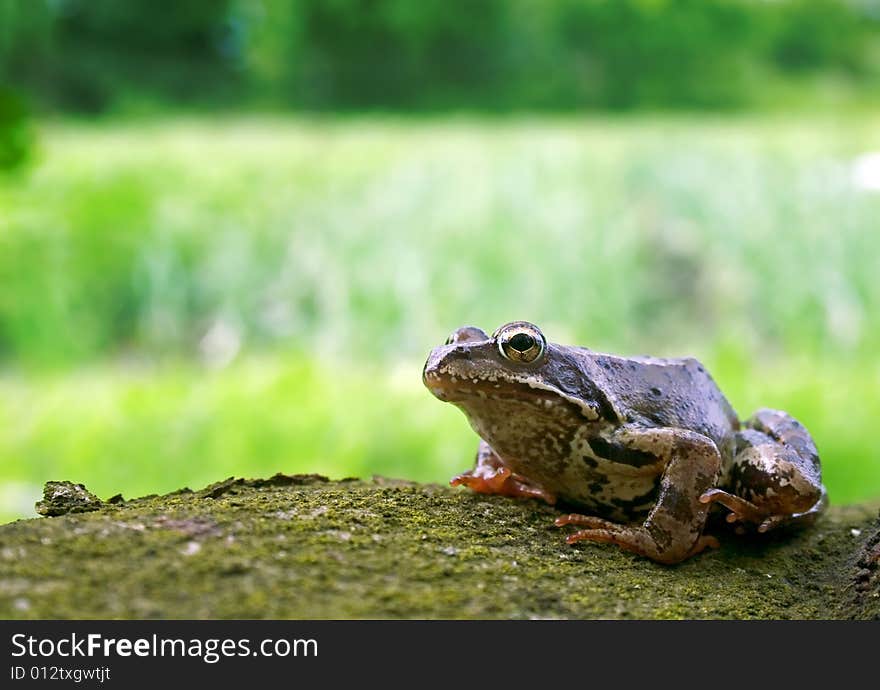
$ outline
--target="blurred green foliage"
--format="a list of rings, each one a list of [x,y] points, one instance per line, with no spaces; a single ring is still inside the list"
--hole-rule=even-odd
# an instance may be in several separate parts
[[[31,157],[33,149],[33,135],[26,108],[20,96],[10,90],[0,86],[0,173],[21,169]]]
[[[412,120],[361,119],[172,119],[138,123],[43,125],[44,160],[27,176],[0,187],[0,342],[6,370],[0,378],[0,515],[28,514],[44,480],[81,480],[100,494],[140,494],[203,485],[223,475],[307,471],[340,476],[379,473],[440,482],[470,464],[475,440],[462,415],[423,390],[419,372],[428,350],[465,322],[489,328],[523,317],[541,325],[551,340],[625,354],[694,355],[703,360],[743,416],[761,405],[788,409],[816,435],[833,502],[855,501],[880,494],[880,469],[870,433],[880,410],[878,240],[879,195],[858,183],[852,172],[859,153],[880,149],[880,132],[871,119],[635,119]]]
[[[166,12],[147,0],[0,0],[0,76],[45,105],[89,112],[167,103],[186,105],[249,104],[320,109],[482,109],[489,110],[601,108],[711,108],[774,105],[807,93],[818,99],[877,100],[880,71],[880,4],[875,0],[474,0],[458,3],[430,0],[181,0]]]
[[[180,0],[163,9],[148,0],[120,2],[112,0],[0,0],[0,80],[30,95],[43,107],[71,109],[82,112],[98,112],[113,106],[137,107],[142,101],[209,104],[219,102],[225,96],[238,95],[235,62],[224,46],[229,34],[229,3],[222,0]]]
[[[251,347],[294,346],[307,351],[381,359],[390,353],[414,356],[463,318],[491,327],[528,313],[557,326],[556,338],[632,349],[732,342],[751,355],[772,351],[850,356],[880,349],[880,282],[876,281],[878,197],[852,183],[854,156],[880,145],[868,119],[796,125],[783,117],[740,124],[697,120],[596,121],[583,125],[568,120],[481,121],[301,120],[173,121],[46,128],[53,156],[20,184],[0,190],[0,281],[0,357],[34,366],[75,364],[109,356],[198,356],[205,335],[215,326]]]

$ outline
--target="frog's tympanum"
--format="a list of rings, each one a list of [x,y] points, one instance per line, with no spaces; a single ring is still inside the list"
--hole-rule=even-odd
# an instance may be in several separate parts
[[[807,430],[787,413],[764,408],[742,423],[707,371],[697,360],[615,356],[548,342],[536,325],[520,321],[501,326],[491,337],[475,326],[460,328],[429,355],[422,380],[435,396],[462,409],[480,439],[474,469],[452,478],[452,485],[464,485],[477,492],[531,498],[568,505],[587,514],[564,515],[555,524],[581,527],[566,539],[570,543],[582,540],[608,542],[663,563],[677,563],[719,542],[703,532],[711,508],[717,506],[741,533],[747,526],[761,533],[783,525],[809,525],[826,505],[817,450]]]

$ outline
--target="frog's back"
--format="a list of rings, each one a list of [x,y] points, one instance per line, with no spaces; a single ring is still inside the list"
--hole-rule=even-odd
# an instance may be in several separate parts
[[[737,415],[704,366],[694,358],[623,357],[586,351],[586,364],[591,370],[590,375],[604,380],[603,390],[609,392],[609,400],[623,423],[631,423],[689,429],[709,437],[721,445],[739,425]]]

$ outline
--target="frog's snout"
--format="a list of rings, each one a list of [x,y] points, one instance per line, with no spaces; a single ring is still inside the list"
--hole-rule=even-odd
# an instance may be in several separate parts
[[[460,346],[450,345],[444,345],[433,349],[429,355],[423,368],[422,377],[424,385],[430,389],[435,396],[441,397],[442,383],[445,377],[441,372],[446,371],[446,359],[450,351],[461,349]]]
[[[448,388],[472,369],[472,348],[459,341],[433,348],[423,368],[422,378],[424,384],[437,398],[448,402]]]
[[[494,342],[483,330],[472,326],[465,326],[454,331],[447,339],[445,344],[434,348],[429,355],[424,367],[422,376],[424,385],[439,399],[447,402],[465,392],[463,382],[468,381],[472,389],[480,381],[484,381],[494,369],[492,359],[497,352]]]

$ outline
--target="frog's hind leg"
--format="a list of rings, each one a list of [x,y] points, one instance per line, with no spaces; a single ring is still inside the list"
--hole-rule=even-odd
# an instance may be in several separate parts
[[[478,493],[497,494],[520,498],[537,498],[543,500],[552,505],[556,502],[556,496],[533,481],[512,471],[485,441],[481,438],[476,457],[476,461],[474,469],[455,476],[449,481],[452,486],[463,485]]]
[[[556,519],[554,524],[558,526],[573,525],[588,528],[574,533],[565,539],[567,543],[572,544],[582,540],[587,540],[617,544],[624,549],[665,562],[673,563],[690,557],[699,553],[707,548],[717,548],[721,545],[715,537],[708,535],[701,535],[691,547],[682,557],[667,561],[655,556],[652,539],[647,539],[636,529],[627,527],[596,517],[577,514],[569,514]]]
[[[819,457],[811,437],[799,422],[785,412],[762,409],[744,424],[746,428],[736,433],[736,449],[731,463],[725,470],[721,484],[725,489],[713,488],[701,497],[703,503],[719,502],[732,512],[726,517],[728,522],[744,521],[757,524],[759,533],[782,526],[805,526],[811,524],[827,504],[827,495],[821,483]]]
[[[663,468],[658,497],[643,525],[623,525],[594,517],[579,515],[563,516],[556,521],[557,525],[575,524],[587,528],[569,536],[567,540],[570,544],[580,540],[608,542],[665,564],[677,563],[709,547],[717,547],[719,542],[714,537],[702,535],[710,506],[700,502],[699,498],[716,483],[721,467],[721,456],[714,442],[706,436],[679,428],[634,429],[629,428],[615,434],[611,446],[623,451],[638,451],[638,454],[623,452],[614,453],[624,465],[628,458],[638,457],[640,462],[652,454]]]

